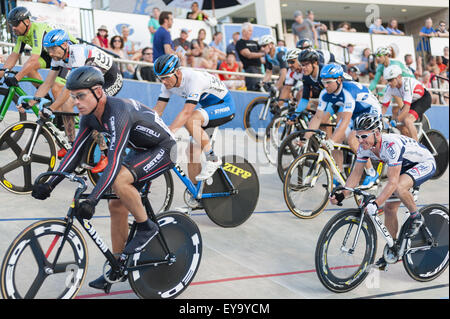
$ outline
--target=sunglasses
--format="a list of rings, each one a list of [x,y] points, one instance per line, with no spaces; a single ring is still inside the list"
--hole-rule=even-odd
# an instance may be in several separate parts
[[[158,79],[162,81],[165,80],[166,80],[174,75],[174,73],[171,74],[163,76],[157,76]]]
[[[287,63],[290,64],[295,64],[295,60],[288,60]]]
[[[337,82],[337,79],[333,79],[329,80],[321,80],[321,82],[325,85],[327,85],[334,82]]]
[[[75,95],[74,94],[70,94],[70,96],[72,99],[81,101],[84,100],[84,99],[88,93],[87,92],[85,93],[79,93]]]
[[[359,135],[356,134],[355,136],[358,140],[362,139],[366,139],[370,136],[376,133],[374,132],[370,132],[372,133]]]
[[[16,27],[23,21],[21,20],[22,21],[18,21],[8,22],[8,24],[12,27]]]

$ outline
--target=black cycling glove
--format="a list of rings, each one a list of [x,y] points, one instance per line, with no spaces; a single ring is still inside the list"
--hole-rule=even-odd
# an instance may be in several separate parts
[[[50,196],[52,190],[51,186],[47,183],[44,183],[42,184],[37,183],[33,185],[32,194],[31,192],[32,197],[33,197],[37,199],[44,200]]]
[[[18,86],[19,84],[19,82],[15,76],[10,76],[5,78],[4,83],[9,87],[14,86]]]
[[[90,220],[93,216],[95,212],[95,203],[94,203],[90,200],[85,200],[79,204],[77,210],[77,214],[80,218]]]

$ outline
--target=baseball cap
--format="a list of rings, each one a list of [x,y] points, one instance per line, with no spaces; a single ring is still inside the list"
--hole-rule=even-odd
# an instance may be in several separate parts
[[[298,16],[303,16],[303,14],[301,10],[298,10],[294,12],[294,18],[296,18]]]

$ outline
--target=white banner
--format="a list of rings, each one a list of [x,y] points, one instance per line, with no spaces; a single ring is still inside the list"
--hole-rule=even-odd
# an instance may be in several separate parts
[[[62,9],[54,5],[22,1],[18,1],[16,6],[22,6],[27,7],[30,11],[32,15],[32,21],[48,23],[56,28],[60,28],[65,30],[75,37],[81,37],[80,16],[79,8],[67,7]]]
[[[329,51],[335,55],[335,57],[339,62],[348,62],[348,60],[346,61],[345,56],[348,59],[348,55],[344,55],[344,48],[333,44],[339,44],[346,47],[349,43],[354,45],[354,50],[353,54],[362,57],[362,53],[365,48],[372,49],[370,34],[366,33],[352,32],[328,31]]]
[[[431,37],[430,40],[431,54],[434,56],[443,56],[444,54],[444,48],[449,46],[449,38],[441,38]]]
[[[395,59],[403,63],[404,63],[404,56],[407,54],[411,54],[415,64],[415,49],[413,37],[409,36],[400,36],[388,35],[372,34],[373,51],[374,53],[376,49],[382,46],[389,46],[393,48],[395,53]]]

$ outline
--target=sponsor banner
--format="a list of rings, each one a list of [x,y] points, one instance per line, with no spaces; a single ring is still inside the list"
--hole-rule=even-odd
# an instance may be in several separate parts
[[[349,44],[354,44],[354,50],[353,54],[357,56],[362,56],[362,51],[366,48],[372,49],[370,34],[366,33],[352,32],[328,31],[328,41],[330,42],[328,45],[328,50],[335,55],[336,60],[342,63],[348,62],[349,60],[348,51],[340,46],[341,45],[345,47]]]
[[[30,2],[24,1],[18,1],[16,6],[23,6],[29,9],[32,15],[32,21],[48,23],[56,28],[64,29],[65,30],[75,37],[81,37],[81,31],[80,12],[79,8],[66,7],[62,9],[56,6],[47,4]]]
[[[431,37],[430,39],[431,55],[436,56],[443,56],[444,52],[444,48],[449,46],[449,38],[441,38]]]

